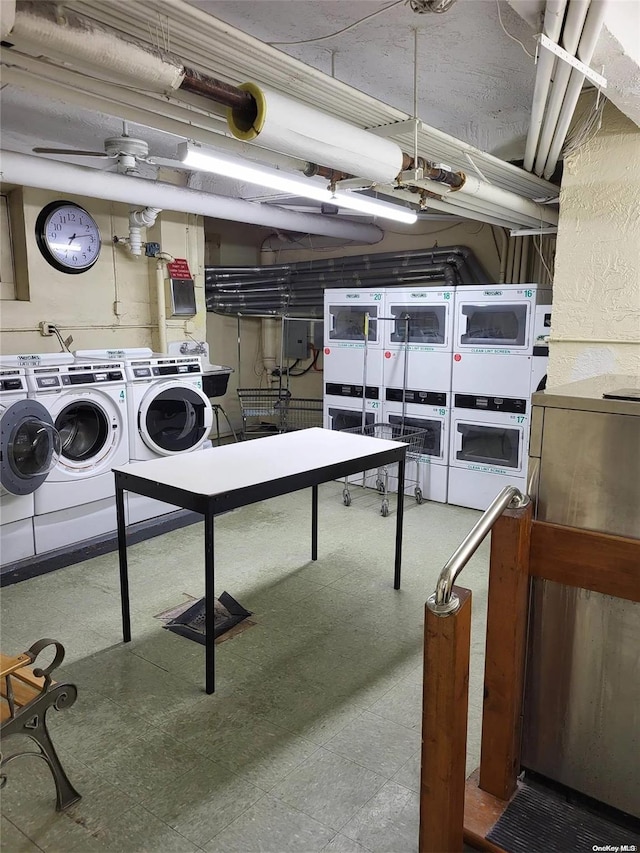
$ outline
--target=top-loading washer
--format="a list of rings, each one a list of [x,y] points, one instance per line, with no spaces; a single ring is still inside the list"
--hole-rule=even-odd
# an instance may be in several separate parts
[[[35,495],[34,529],[36,553],[42,553],[113,531],[116,527],[113,467],[129,462],[126,377],[123,362],[76,361],[71,354],[44,354],[36,356],[26,369],[29,394],[47,409],[61,438],[60,458],[43,485]]]
[[[50,415],[42,404],[28,397],[26,370],[19,362],[20,356],[4,357],[0,370],[0,559],[3,566],[34,555],[35,549],[32,518],[34,514],[34,493],[45,481],[49,473],[56,463],[60,452],[60,440]]]
[[[171,355],[154,353],[150,348],[130,348],[115,350],[85,350],[75,352],[76,360],[101,359],[107,361],[124,361],[127,387],[129,430],[129,461],[144,461],[199,450],[207,442],[213,421],[212,405],[203,390],[201,359],[195,355]],[[175,507],[130,493],[127,497],[128,522],[133,523],[172,511]]]

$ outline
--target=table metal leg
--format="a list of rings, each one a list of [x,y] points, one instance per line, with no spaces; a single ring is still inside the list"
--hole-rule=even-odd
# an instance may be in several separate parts
[[[117,527],[119,562],[120,584],[123,637],[124,642],[130,642],[131,638],[130,608],[129,595],[126,531],[126,525],[124,505],[124,489],[117,487],[115,493],[116,501]]]
[[[211,695],[215,690],[215,640],[214,633],[215,629],[214,560],[214,517],[213,513],[207,513],[204,518],[205,534],[204,538],[205,544],[205,647],[206,651],[205,660],[205,671],[206,693]]]
[[[394,589],[400,589],[401,575],[402,544],[403,528],[404,493],[405,471],[405,458],[403,457],[398,464],[398,494],[396,518],[396,537],[395,560],[394,585]]]
[[[311,557],[313,561],[317,560],[318,528],[318,486],[313,484],[312,489],[312,552]]]

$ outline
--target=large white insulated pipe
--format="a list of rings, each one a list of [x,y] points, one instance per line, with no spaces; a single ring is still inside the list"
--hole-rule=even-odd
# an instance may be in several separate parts
[[[547,157],[562,105],[571,71],[571,67],[567,62],[559,61],[556,65],[556,69],[543,122],[534,169],[536,174],[541,175],[544,169]],[[562,32],[562,46],[570,55],[575,55],[580,39],[587,14],[590,0],[570,0],[567,11],[566,20]]]
[[[578,102],[585,76],[576,69],[572,67],[570,78],[545,166],[543,176],[548,179],[554,172]],[[603,24],[607,6],[606,0],[592,0],[577,51],[577,58],[587,66],[591,61]]]
[[[496,207],[512,211],[539,222],[556,225],[558,221],[558,212],[548,206],[527,199],[483,181],[472,175],[467,174],[461,187],[447,193],[448,198],[453,204],[460,198],[460,204],[464,206],[463,197],[475,200],[479,207],[485,205],[492,209]]]
[[[135,80],[137,88],[148,88],[153,91],[165,93],[179,88],[185,75],[182,63],[157,54],[142,46],[67,10],[61,11],[56,3],[32,3],[21,5],[17,11],[11,33],[11,41],[22,47],[35,49],[38,55],[42,54],[68,62],[70,57],[92,68],[97,67],[106,72],[128,80]]]
[[[523,167],[527,172],[532,170],[542,123],[555,60],[555,56],[549,51],[539,48],[530,124],[526,144]],[[548,0],[545,10],[543,32],[550,40],[557,42],[561,31],[567,0]]]
[[[263,147],[297,157],[379,183],[393,182],[402,170],[403,150],[393,142],[286,96],[248,81],[238,87],[252,95],[256,105],[257,114],[248,118],[244,110],[227,108],[227,121],[234,136],[244,141],[255,141]]]
[[[135,205],[183,212],[292,231],[336,237],[362,243],[373,244],[382,241],[384,232],[375,225],[357,223],[338,217],[296,213],[269,206],[197,191],[160,182],[102,171],[4,150],[1,154],[0,170],[3,181],[19,185],[75,194]]]

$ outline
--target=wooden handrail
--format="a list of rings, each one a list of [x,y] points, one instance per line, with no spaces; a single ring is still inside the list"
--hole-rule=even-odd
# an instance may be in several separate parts
[[[517,778],[520,768],[520,738],[524,680],[529,589],[529,556],[532,521],[532,504],[523,508],[506,511],[497,521],[492,532],[488,597],[480,776],[480,789],[507,801],[516,790]]]
[[[453,587],[460,603],[458,610],[445,616],[438,616],[425,606],[425,627],[421,777],[419,853],[455,853],[463,850],[463,836],[468,696],[471,619],[471,591],[460,587]]]

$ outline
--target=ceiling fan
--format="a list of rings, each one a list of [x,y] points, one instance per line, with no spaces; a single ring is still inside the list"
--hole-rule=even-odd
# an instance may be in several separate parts
[[[68,155],[110,159],[115,160],[116,172],[123,174],[139,174],[139,164],[144,163],[155,166],[155,161],[149,157],[149,145],[143,140],[129,136],[127,122],[123,122],[123,130],[121,136],[107,138],[104,142],[104,152],[76,149],[67,149],[43,147],[35,147],[31,150],[35,153]]]

